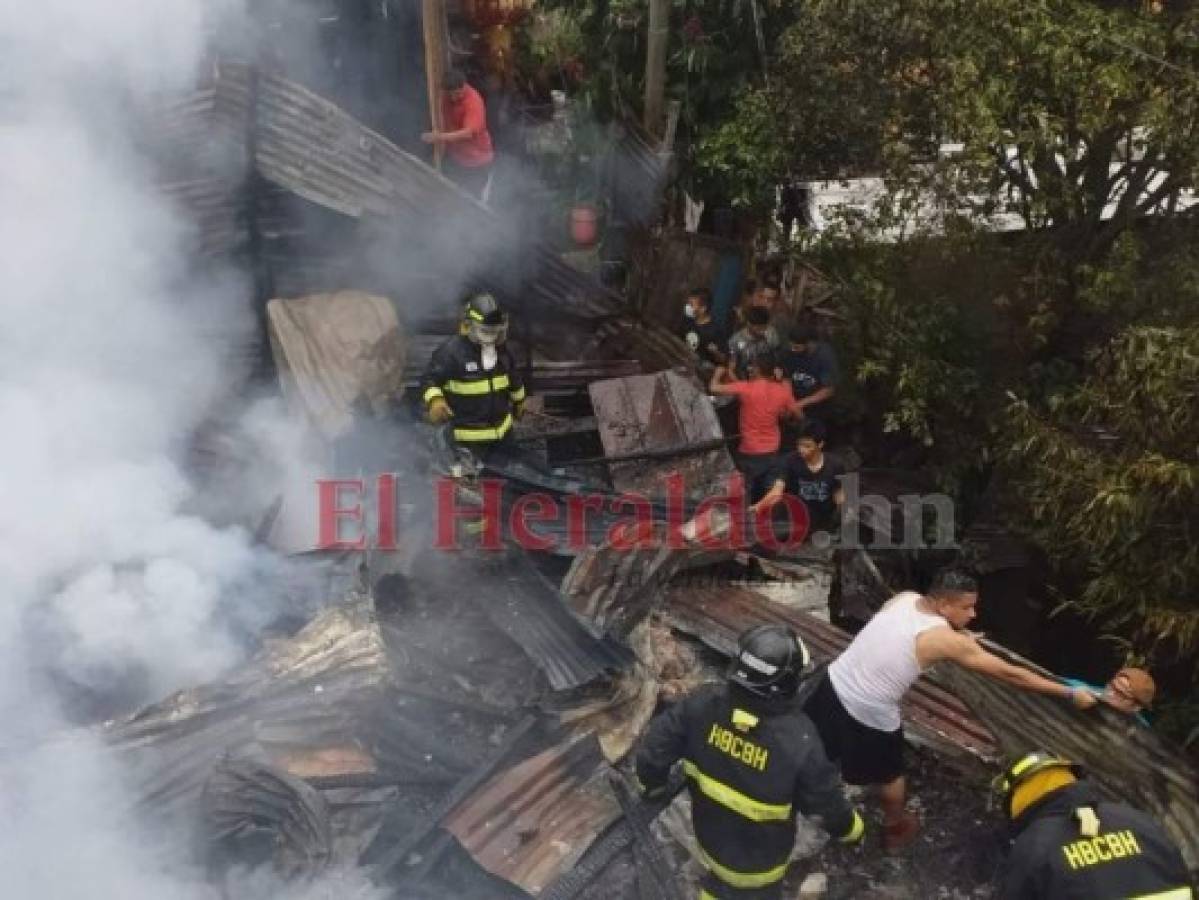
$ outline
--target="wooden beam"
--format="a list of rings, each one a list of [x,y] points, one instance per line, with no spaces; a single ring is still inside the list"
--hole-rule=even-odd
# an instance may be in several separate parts
[[[442,0],[422,0],[422,15],[428,100],[431,120],[431,131],[443,131],[443,122],[441,100],[441,89],[446,67],[445,9]],[[443,151],[441,145],[433,144],[433,165],[440,171]]]
[[[660,138],[664,101],[670,0],[649,0],[649,16],[645,84],[644,117],[643,125],[653,138]]]
[[[672,100],[667,103],[666,123],[663,133],[660,152],[665,155],[670,155],[673,151],[681,109],[681,100]]]

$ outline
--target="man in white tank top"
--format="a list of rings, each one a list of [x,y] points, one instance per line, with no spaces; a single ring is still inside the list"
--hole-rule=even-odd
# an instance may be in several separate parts
[[[817,726],[829,756],[840,763],[846,783],[877,785],[884,814],[884,847],[895,851],[909,844],[918,830],[918,820],[906,811],[906,784],[903,775],[903,739],[900,701],[926,668],[945,659],[1019,688],[1068,699],[1081,709],[1093,707],[1097,701],[1094,695],[1010,664],[985,650],[964,628],[975,618],[978,595],[977,583],[968,575],[950,570],[938,573],[927,596],[904,591],[886,603],[828,669],[828,676],[807,703],[807,712]]]

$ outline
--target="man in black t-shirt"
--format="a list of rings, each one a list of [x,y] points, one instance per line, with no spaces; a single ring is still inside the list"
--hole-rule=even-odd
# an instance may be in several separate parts
[[[802,500],[807,510],[809,519],[809,534],[820,531],[836,533],[839,528],[840,509],[846,499],[839,479],[845,474],[844,466],[823,451],[826,435],[825,425],[815,419],[804,419],[799,426],[795,452],[784,457],[771,489],[760,501],[751,507],[751,513],[774,506],[785,492]]]
[[[798,324],[790,330],[789,337],[790,341],[789,348],[781,354],[784,377],[790,381],[794,396],[803,410],[806,417],[825,419],[830,401],[835,392],[838,375],[836,357],[831,347],[824,342],[817,340],[810,326]]]
[[[716,367],[725,365],[727,358],[725,351],[727,336],[723,328],[711,316],[711,293],[705,289],[695,288],[686,295],[684,309],[685,322],[680,335],[695,356],[701,380],[706,384]]]

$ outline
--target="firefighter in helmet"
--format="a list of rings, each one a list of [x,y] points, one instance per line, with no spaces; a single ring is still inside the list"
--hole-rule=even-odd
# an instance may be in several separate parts
[[[460,333],[443,343],[434,353],[421,381],[421,393],[430,422],[437,425],[452,421],[452,434],[458,444],[486,457],[489,451],[509,443],[514,420],[520,417],[526,396],[525,388],[506,344],[508,315],[491,293],[479,292],[468,296],[464,306]]]
[[[1131,897],[1140,900],[1193,900],[1187,869],[1179,850],[1153,818],[1122,803],[1107,800],[1085,779],[1079,766],[1042,749],[1023,756],[996,779],[995,787],[1014,832],[1014,845],[1001,879],[1000,900],[1114,900]]]
[[[864,821],[845,799],[837,768],[828,761],[814,726],[797,703],[797,692],[811,662],[807,648],[790,628],[764,624],[749,630],[740,637],[738,654],[727,673],[728,685],[708,685],[694,692],[652,722],[636,760],[637,778],[649,797],[664,790],[672,765],[681,759],[692,799],[692,822],[706,872],[701,897],[711,900],[776,900],[782,896],[782,886],[795,840],[797,812],[821,817],[825,828],[845,843],[857,843],[864,833]]]

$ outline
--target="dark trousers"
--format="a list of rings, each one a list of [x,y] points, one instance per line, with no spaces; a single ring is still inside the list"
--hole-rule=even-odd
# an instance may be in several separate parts
[[[736,464],[738,469],[744,476],[750,503],[757,502],[769,491],[778,475],[778,453],[758,454],[745,454],[738,452],[736,456]]]
[[[484,191],[492,170],[492,164],[476,167],[469,167],[460,165],[447,157],[443,163],[443,174],[476,199],[482,200]]]

